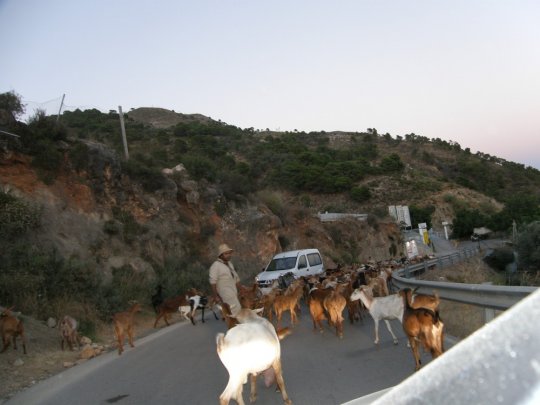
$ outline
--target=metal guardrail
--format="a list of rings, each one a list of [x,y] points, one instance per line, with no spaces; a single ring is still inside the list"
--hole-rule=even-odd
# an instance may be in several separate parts
[[[418,292],[428,294],[432,294],[435,289],[438,293],[440,298],[461,303],[469,304],[497,310],[503,310],[507,309],[536,290],[538,287],[506,286],[496,286],[484,284],[470,284],[446,282],[438,282],[418,280],[411,278],[416,275],[438,266],[442,267],[446,264],[453,264],[473,256],[478,253],[478,249],[468,249],[405,267],[394,272],[392,279],[392,284],[399,288],[418,288]]]

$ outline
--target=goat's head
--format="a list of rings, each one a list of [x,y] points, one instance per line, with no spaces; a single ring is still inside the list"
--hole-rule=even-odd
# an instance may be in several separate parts
[[[133,313],[141,312],[142,310],[141,304],[136,301],[130,301],[130,304],[131,306],[129,311]]]
[[[15,306],[10,306],[12,307],[6,308],[0,313],[0,317],[4,317],[11,316],[12,314],[12,310],[13,310]]]

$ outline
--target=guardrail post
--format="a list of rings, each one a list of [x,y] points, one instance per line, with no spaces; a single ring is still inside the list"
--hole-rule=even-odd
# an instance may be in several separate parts
[[[425,259],[423,263],[424,265],[424,273],[427,273],[428,267],[427,262]]]
[[[493,320],[495,317],[495,310],[491,308],[484,308],[484,323],[486,324]]]
[[[444,267],[443,266],[443,263],[441,258],[440,257],[436,260],[438,261],[438,265],[436,265],[440,268]]]
[[[405,276],[406,278],[410,278],[410,273],[409,266],[408,264],[405,268]]]

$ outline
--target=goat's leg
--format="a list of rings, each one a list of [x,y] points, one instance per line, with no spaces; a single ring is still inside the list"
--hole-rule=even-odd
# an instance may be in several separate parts
[[[279,329],[281,327],[281,323],[282,313],[281,308],[280,310],[276,312],[277,322],[277,327],[275,328]]]
[[[273,311],[271,307],[270,307],[268,311],[268,320],[271,322],[273,322]]]
[[[154,324],[154,328],[157,328],[157,324],[159,320],[163,317],[164,313],[160,311],[157,316]]]
[[[274,370],[277,384],[280,391],[281,391],[284,402],[288,405],[292,405],[292,401],[290,400],[286,391],[285,385],[282,373],[282,369],[280,360],[278,359],[277,359],[272,366]]]
[[[415,337],[413,337],[409,336],[409,340],[411,347],[411,348],[415,362],[415,371],[419,370],[421,367],[421,363],[419,351],[418,343]]]
[[[194,315],[195,315],[196,308],[192,299],[189,300],[190,306],[190,311],[188,316],[192,324],[195,325]]]
[[[27,354],[26,347],[26,341],[25,336],[23,331],[19,331],[18,333],[18,337],[19,335],[21,339],[21,343],[23,348],[23,353],[26,354]],[[14,338],[15,340],[15,335]]]
[[[25,336],[21,334],[21,337],[23,349],[23,353],[26,354],[27,354],[26,345],[26,341]]]
[[[394,333],[393,333],[389,320],[386,319],[384,320],[388,330],[392,336],[393,337],[393,341],[394,345],[396,345],[398,344],[398,340]]]
[[[247,381],[239,376],[234,376],[232,379],[230,374],[229,376],[229,380],[227,385],[224,390],[221,394],[219,398],[220,402],[220,405],[228,405],[231,398],[236,400],[239,405],[245,405],[242,395],[243,384]]]
[[[291,307],[290,310],[291,324],[294,326],[297,322],[297,318],[295,308],[295,306]]]
[[[118,349],[119,355],[121,355],[123,351],[124,340],[124,336],[123,333],[118,333],[117,337],[118,343]]]
[[[203,307],[202,305],[201,311],[202,323],[205,323],[204,315],[205,309],[204,305]]]
[[[0,353],[2,353],[6,351],[10,344],[10,340],[9,337],[4,337],[3,340],[3,347],[1,352]]]
[[[376,319],[374,319],[374,325],[375,337],[374,344],[376,344],[376,346],[379,342],[379,321]]]
[[[132,348],[134,347],[133,338],[133,327],[134,326],[130,325],[127,330],[129,343]]]
[[[343,338],[343,320],[341,319],[342,320],[338,320],[336,328],[337,330],[337,334],[339,338]]]
[[[243,384],[240,384],[237,390],[236,395],[236,400],[238,404],[239,405],[245,405],[243,398],[242,392],[243,390]]]
[[[257,386],[256,388],[257,382],[257,375],[255,374],[250,374],[250,390],[251,388],[250,397],[250,402],[252,403],[256,401],[257,395]]]

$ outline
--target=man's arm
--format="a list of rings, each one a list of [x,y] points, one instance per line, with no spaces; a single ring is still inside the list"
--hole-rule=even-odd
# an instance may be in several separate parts
[[[217,287],[216,284],[210,284],[211,286],[214,299],[215,299],[219,302],[223,301],[222,300],[217,291]]]

